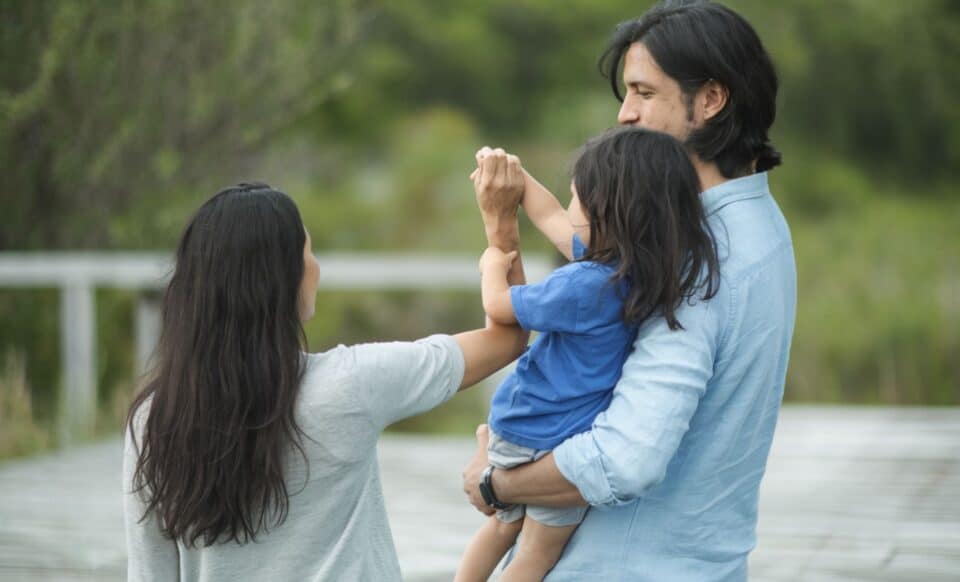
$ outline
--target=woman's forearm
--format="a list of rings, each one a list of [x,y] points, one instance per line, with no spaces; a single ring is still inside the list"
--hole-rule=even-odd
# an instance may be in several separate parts
[[[521,355],[526,347],[529,333],[515,325],[502,325],[488,320],[487,328],[460,333],[452,336],[459,345],[464,355],[465,369],[460,389],[468,388],[504,367]]]

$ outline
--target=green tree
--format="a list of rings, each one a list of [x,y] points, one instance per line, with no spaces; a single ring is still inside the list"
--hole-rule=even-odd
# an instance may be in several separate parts
[[[0,73],[0,152],[5,178],[0,195],[0,249],[140,246],[170,237],[164,227],[181,222],[185,209],[177,202],[187,197],[191,206],[200,194],[235,180],[264,146],[349,82],[344,72],[345,55],[357,38],[359,17],[352,0],[267,2],[253,0],[182,3],[157,0],[104,3],[67,0],[21,2],[4,1],[0,29],[0,48],[5,56]],[[121,225],[111,219],[118,214],[133,211],[134,216]]]

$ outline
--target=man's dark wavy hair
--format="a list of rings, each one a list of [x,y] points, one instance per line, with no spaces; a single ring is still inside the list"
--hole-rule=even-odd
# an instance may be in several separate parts
[[[679,84],[689,108],[695,94],[706,82],[713,80],[725,86],[729,92],[728,101],[724,109],[687,137],[686,144],[701,160],[716,163],[725,178],[734,178],[752,173],[751,163],[756,159],[756,172],[762,172],[781,164],[781,154],[770,143],[768,132],[775,119],[778,81],[774,65],[752,26],[738,14],[722,5],[700,0],[666,0],[655,5],[639,19],[620,23],[598,65],[608,79],[616,97],[621,101],[620,72],[624,56],[632,43],[642,43],[662,70]]]
[[[620,127],[612,130],[588,142],[573,167],[573,182],[583,209],[590,222],[590,243],[582,260],[616,264],[615,281],[627,281],[630,289],[624,299],[623,318],[630,324],[639,325],[652,316],[663,316],[671,330],[683,328],[676,314],[682,302],[695,300],[700,293],[707,300],[716,294],[719,283],[719,264],[717,247],[700,198],[700,185],[697,173],[683,145],[670,135],[635,127]]]
[[[161,335],[151,373],[144,389],[131,404],[126,424],[138,453],[132,486],[147,504],[143,520],[153,512],[164,536],[194,546],[200,539],[206,547],[218,541],[254,542],[257,532],[284,522],[290,504],[284,471],[287,454],[298,449],[303,454],[294,408],[305,364],[303,353],[306,343],[298,308],[299,289],[304,270],[303,252],[306,236],[297,207],[288,196],[263,184],[239,184],[213,195],[193,216],[177,244],[175,269],[163,297]],[[138,444],[136,425],[143,430]]]

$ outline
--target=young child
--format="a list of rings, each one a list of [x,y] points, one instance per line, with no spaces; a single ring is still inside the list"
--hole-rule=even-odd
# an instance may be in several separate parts
[[[536,227],[571,261],[538,284],[509,286],[506,278],[516,254],[489,247],[481,258],[483,308],[489,318],[501,323],[516,323],[541,334],[517,363],[516,370],[499,386],[490,405],[488,459],[493,468],[504,469],[538,459],[567,438],[590,429],[596,415],[608,407],[623,364],[632,347],[639,325],[650,317],[665,317],[673,330],[680,327],[674,310],[700,286],[701,261],[694,257],[715,256],[713,244],[699,198],[700,187],[696,171],[681,144],[665,134],[637,128],[617,128],[587,143],[574,168],[571,201],[566,211],[546,189],[526,174],[522,206]],[[500,581],[541,580],[557,562],[565,546],[587,511],[587,507],[557,508],[514,505],[498,510],[469,543],[455,581],[460,582],[486,580],[521,532],[517,550]]]

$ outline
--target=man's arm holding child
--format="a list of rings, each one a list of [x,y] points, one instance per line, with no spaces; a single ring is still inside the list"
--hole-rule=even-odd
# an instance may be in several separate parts
[[[524,503],[549,506],[566,506],[582,504],[613,506],[624,504],[644,495],[664,478],[668,464],[676,452],[712,376],[713,362],[720,325],[720,310],[714,301],[701,301],[694,305],[684,304],[678,313],[684,321],[684,329],[672,331],[663,318],[654,318],[642,326],[632,352],[625,362],[609,408],[598,415],[591,430],[569,438],[540,460],[509,470],[494,470],[492,482],[497,498],[506,503]],[[484,513],[490,512],[477,491],[481,472],[488,462],[479,449],[465,469],[463,475],[464,490],[472,504]],[[478,441],[486,430],[478,429]]]

